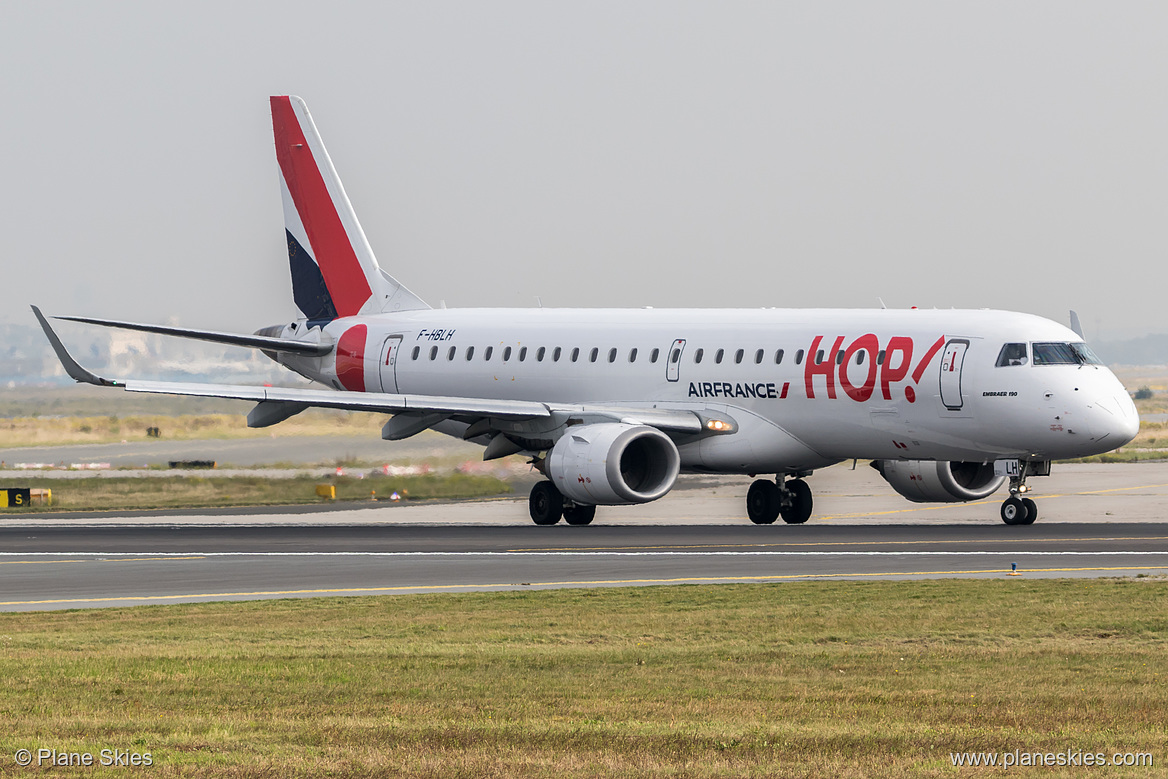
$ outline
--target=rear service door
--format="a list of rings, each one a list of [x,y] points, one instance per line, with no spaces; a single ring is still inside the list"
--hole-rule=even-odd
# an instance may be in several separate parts
[[[381,391],[387,393],[397,393],[396,364],[402,341],[402,335],[392,335],[387,338],[382,347],[379,365],[379,373],[381,385]]]

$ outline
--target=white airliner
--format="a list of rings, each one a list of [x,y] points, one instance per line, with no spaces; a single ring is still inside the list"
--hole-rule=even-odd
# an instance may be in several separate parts
[[[746,501],[747,516],[757,524],[806,522],[814,510],[808,475],[840,461],[868,459],[898,493],[917,503],[982,500],[1009,482],[1000,517],[1008,524],[1030,524],[1038,515],[1026,477],[1048,474],[1051,460],[1103,453],[1129,442],[1138,432],[1138,413],[1123,386],[1086,346],[1080,333],[1038,316],[990,310],[698,309],[433,309],[379,267],[304,102],[295,96],[271,97],[294,300],[302,316],[294,321],[243,335],[79,317],[64,319],[258,348],[281,364],[329,389],[300,389],[102,379],[70,357],[39,309],[33,309],[65,369],[75,380],[140,392],[256,400],[248,426],[271,426],[311,406],[393,414],[382,430],[383,439],[400,440],[430,429],[485,445],[484,460],[522,452],[545,477],[530,493],[530,515],[536,524],[589,524],[597,506],[646,503],[667,495],[681,471],[769,476],[752,482]]]

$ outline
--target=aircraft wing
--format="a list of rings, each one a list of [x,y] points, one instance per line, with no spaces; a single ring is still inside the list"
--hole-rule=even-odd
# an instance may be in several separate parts
[[[330,353],[335,347],[331,344],[320,344],[260,335],[249,335],[192,329],[150,324],[144,324],[113,320],[72,316],[55,316],[56,319],[188,338],[244,347],[257,348],[274,352],[288,352],[313,356],[321,356]],[[33,306],[38,318],[42,318],[38,308]]]
[[[393,430],[393,438],[406,437],[452,417],[467,420],[548,420],[555,424],[555,420],[581,415],[634,422],[680,433],[700,433],[707,430],[707,419],[690,410],[616,406],[603,404],[589,405],[550,404],[517,400],[341,391],[318,389],[110,379],[95,374],[82,366],[72,357],[39,309],[33,305],[33,310],[58,358],[70,377],[78,382],[120,388],[133,392],[248,400],[258,404],[248,418],[249,426],[260,427],[276,423],[310,407],[315,407],[406,415]],[[733,432],[730,428],[719,428],[718,432]]]

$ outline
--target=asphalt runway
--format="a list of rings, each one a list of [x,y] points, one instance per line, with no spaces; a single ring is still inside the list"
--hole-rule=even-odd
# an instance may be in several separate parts
[[[1019,528],[1004,526],[806,526],[782,529],[748,526],[678,526],[667,533],[650,526],[575,528],[562,525],[550,528],[383,525],[335,526],[232,526],[3,529],[0,533],[0,608],[11,611],[218,600],[662,584],[853,579],[861,580],[954,577],[1004,577],[1016,565],[1022,577],[1124,576],[1168,574],[1168,525],[1130,523],[1113,525],[1060,523]]]
[[[373,503],[319,507],[84,515],[56,514],[14,516],[0,523],[0,610],[31,610],[225,600],[483,590],[848,579],[863,580],[1007,576],[1015,564],[1022,578],[1168,575],[1168,463],[1128,465],[1060,465],[1051,478],[1033,481],[1042,518],[1032,527],[1007,527],[996,516],[1002,495],[969,504],[915,505],[902,500],[869,468],[834,467],[814,474],[817,513],[806,526],[752,526],[742,515],[748,479],[688,478],[666,498],[641,507],[601,509],[593,526],[536,527],[528,521],[523,498],[414,505]]]

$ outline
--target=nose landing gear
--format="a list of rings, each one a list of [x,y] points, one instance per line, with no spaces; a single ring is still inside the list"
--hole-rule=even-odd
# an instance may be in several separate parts
[[[1035,501],[1027,497],[1021,497],[1031,489],[1025,484],[1028,475],[1041,476],[1049,475],[1050,469],[1050,461],[1023,461],[1015,474],[1011,472],[1009,486],[1010,497],[1003,502],[1000,512],[1003,522],[1009,525],[1032,525],[1038,516],[1038,509]]]

